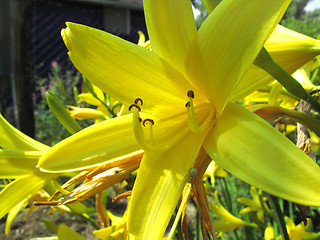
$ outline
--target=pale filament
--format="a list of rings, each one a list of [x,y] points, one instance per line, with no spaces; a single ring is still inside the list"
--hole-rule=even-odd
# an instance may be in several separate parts
[[[191,90],[190,89],[187,93],[187,95],[189,98],[189,100],[185,106],[187,107],[187,111],[188,123],[190,130],[195,133],[202,133],[207,125],[208,124],[202,124],[204,125],[200,127],[197,121],[195,112],[193,100],[194,96],[194,92]]]
[[[130,105],[129,110],[130,111],[132,112],[133,116],[133,128],[135,137],[138,143],[141,147],[143,150],[152,151],[162,151],[167,150],[169,146],[166,145],[162,146],[155,146],[154,141],[152,127],[154,125],[154,121],[151,119],[146,119],[142,122],[143,126],[148,126],[149,128],[150,136],[148,140],[146,140],[141,124],[141,120],[139,112],[142,109],[136,104],[139,102],[143,103],[141,99],[136,99],[134,104]]]

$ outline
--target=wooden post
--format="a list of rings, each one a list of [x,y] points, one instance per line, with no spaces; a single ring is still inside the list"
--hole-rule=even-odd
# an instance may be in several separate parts
[[[32,93],[33,93],[32,80],[32,75],[30,53],[30,44],[31,22],[31,0],[11,0],[12,28],[12,41],[13,45],[12,54],[12,61],[13,73],[18,119],[17,126],[21,131],[34,138],[35,132],[34,113]]]
[[[11,83],[10,79],[12,74],[11,69],[11,55],[10,32],[10,13],[9,0],[2,0],[0,3],[0,62],[0,110],[3,115],[8,121],[13,122],[14,116],[13,118],[13,113]]]

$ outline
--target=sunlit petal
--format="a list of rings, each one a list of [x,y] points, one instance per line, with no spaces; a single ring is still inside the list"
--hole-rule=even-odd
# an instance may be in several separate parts
[[[17,129],[15,128],[3,118],[1,114],[0,115],[0,147],[3,148],[11,149],[28,150],[33,151],[37,150],[41,151],[45,151],[49,149],[49,147],[29,137]]]
[[[36,166],[39,159],[42,155],[44,153],[37,151],[32,151],[12,150],[0,149],[0,178],[16,178],[22,176],[27,175],[31,173],[35,170],[35,166]]]
[[[62,30],[62,36],[65,43],[69,50],[69,56],[72,62],[82,74],[100,88],[124,104],[128,106],[133,103],[136,98],[142,98],[144,101],[144,109],[147,111],[163,109],[167,110],[176,105],[182,106],[186,103],[182,100],[188,90],[191,89],[186,79],[168,63],[153,52],[108,33],[82,25],[71,23],[67,23],[67,28]]]
[[[271,0],[252,1],[242,0],[238,1],[230,0],[224,0],[219,5],[209,16],[201,26],[196,37],[190,46],[186,61],[186,70],[191,80],[207,97],[217,108],[217,114],[220,115],[236,84],[240,80],[260,51],[263,45],[276,26],[290,2],[290,0]]]
[[[0,218],[1,218],[20,202],[29,197],[29,195],[34,194],[42,188],[52,179],[58,176],[55,174],[33,173],[35,174],[28,176],[20,178],[15,180],[0,192]]]
[[[189,175],[189,171],[193,165],[200,148],[205,134],[187,134],[181,141],[168,151],[162,152],[150,152],[145,154],[141,164],[136,182],[134,186],[128,214],[128,229],[131,239],[160,239],[163,235],[172,214],[180,197]],[[186,128],[187,123],[185,122]]]
[[[62,172],[82,169],[102,164],[113,159],[127,155],[129,155],[141,150],[137,143],[133,134],[132,125],[132,115],[125,115],[125,116],[112,119],[91,126],[83,130],[60,142],[53,147],[51,151],[41,157],[38,164],[41,170],[49,172]]]
[[[133,190],[128,212],[128,231],[131,235],[132,239],[160,239],[164,232],[184,187],[189,178],[189,172],[193,165],[204,139],[210,128],[204,128],[203,133],[194,133],[189,129],[187,120],[185,114],[178,114],[174,117],[154,123],[154,129],[155,145],[152,147],[156,150],[145,150],[145,154],[140,166],[138,175]],[[207,117],[206,113],[210,112],[207,104],[197,109],[199,116],[198,120],[200,125],[206,123]],[[169,146],[163,150],[156,147],[161,145]],[[163,141],[162,145],[159,140]]]
[[[278,25],[265,44],[265,46],[274,60],[289,73],[292,74],[299,68],[311,60],[316,56],[320,54],[320,41],[298,33]],[[274,80],[272,77],[263,70],[254,65],[253,64],[237,86],[232,96],[232,100],[238,100],[244,97]]]
[[[159,1],[149,0],[144,0],[144,5],[146,21],[148,32],[152,45],[153,51],[173,65],[183,73],[184,73],[184,61],[187,48],[194,37],[197,31],[190,1],[181,1],[163,0]]]
[[[223,114],[206,140],[204,146],[209,155],[220,165],[228,171],[236,176],[252,185],[265,191],[293,202],[299,203],[305,205],[316,206],[320,206],[320,192],[317,190],[320,183],[320,169],[315,162],[299,149],[285,137],[274,129],[266,122],[256,115],[245,109],[229,102]]]

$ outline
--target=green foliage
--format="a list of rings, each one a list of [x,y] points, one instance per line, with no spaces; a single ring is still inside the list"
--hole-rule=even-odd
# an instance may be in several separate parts
[[[299,32],[314,38],[318,38],[318,36],[320,33],[320,9],[309,12],[305,12],[304,8],[307,4],[308,1],[304,0],[296,0],[292,2],[287,11],[285,16],[281,22],[281,26],[282,25],[288,28]]]
[[[200,14],[197,16],[196,21],[197,28],[199,28],[200,27],[202,23],[208,15],[208,13],[202,0],[195,0],[194,2],[194,6],[198,11],[199,9]]]
[[[67,105],[76,105],[76,101],[73,96],[73,90],[80,82],[82,78],[80,74],[74,74],[70,71],[65,72],[67,73],[62,73],[59,65],[53,62],[51,72],[47,78],[36,78],[36,89],[40,94],[39,99],[37,101],[35,115],[36,123],[35,121],[36,129],[36,139],[43,143],[51,146],[65,138],[71,134],[62,126],[49,109],[47,103],[45,95],[47,91],[50,91],[59,97],[62,102]]]

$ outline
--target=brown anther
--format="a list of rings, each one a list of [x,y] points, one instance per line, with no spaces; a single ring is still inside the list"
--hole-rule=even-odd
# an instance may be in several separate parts
[[[142,118],[138,117],[140,118],[138,118],[139,122],[142,122]]]
[[[140,102],[141,107],[143,104],[143,100],[140,98],[136,98],[134,102],[136,104],[138,104]]]
[[[192,98],[193,99],[194,98],[194,94],[193,90],[189,90],[187,93],[187,96]]]
[[[55,201],[41,202],[37,202],[39,201],[33,203],[34,206],[43,206],[41,205],[50,206],[55,206],[59,204],[59,201]]]
[[[190,101],[188,101],[185,105],[187,108],[190,107]]]
[[[143,121],[143,125],[144,127],[146,122],[150,122],[153,126],[154,125],[154,121],[151,119],[146,119]]]
[[[131,104],[129,107],[129,111],[131,111],[132,107],[134,107],[138,109],[140,112],[141,110],[141,108],[136,104]]]

